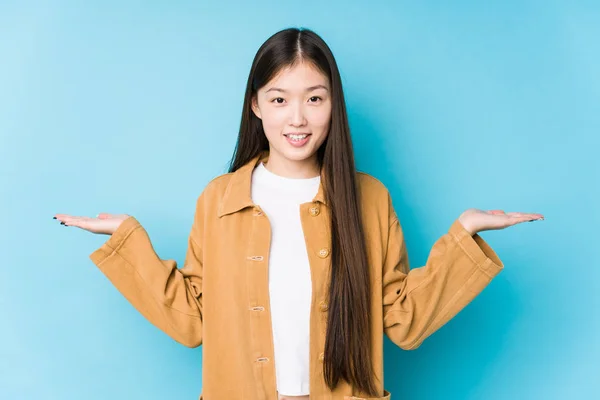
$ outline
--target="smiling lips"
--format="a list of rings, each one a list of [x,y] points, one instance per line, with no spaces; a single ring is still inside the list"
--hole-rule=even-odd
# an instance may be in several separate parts
[[[288,134],[284,134],[287,140],[292,146],[297,147],[301,147],[307,143],[311,135],[311,134],[307,133],[303,133],[295,134],[290,133]]]

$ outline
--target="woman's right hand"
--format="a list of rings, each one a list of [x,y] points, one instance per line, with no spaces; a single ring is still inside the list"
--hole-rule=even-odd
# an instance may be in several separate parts
[[[60,221],[62,225],[69,226],[74,226],[93,233],[111,235],[115,232],[122,222],[128,218],[129,214],[115,214],[101,213],[94,217],[73,216],[66,214],[55,214],[54,218]]]

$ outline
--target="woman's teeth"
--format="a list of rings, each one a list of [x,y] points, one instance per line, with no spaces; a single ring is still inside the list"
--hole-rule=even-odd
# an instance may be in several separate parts
[[[299,141],[302,140],[308,136],[309,135],[303,134],[305,135],[291,135],[291,134],[287,136],[293,140]]]
[[[299,148],[304,146],[309,142],[309,138],[312,134],[285,134],[286,139],[290,145],[295,146],[293,147]]]

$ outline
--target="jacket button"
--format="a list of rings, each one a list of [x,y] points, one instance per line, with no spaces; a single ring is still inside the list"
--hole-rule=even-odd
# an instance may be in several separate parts
[[[311,207],[309,211],[312,216],[316,216],[319,215],[320,211],[318,207]]]
[[[324,258],[326,258],[329,254],[329,250],[326,248],[322,248],[318,253],[319,257]]]
[[[320,310],[324,312],[328,310],[328,304],[326,302],[322,301],[320,303]]]
[[[319,361],[322,362],[324,362],[324,353],[320,353],[319,357]]]

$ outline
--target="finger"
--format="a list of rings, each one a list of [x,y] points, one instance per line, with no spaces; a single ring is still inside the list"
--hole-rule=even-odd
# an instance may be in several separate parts
[[[543,217],[543,214],[538,213],[520,212],[510,212],[506,214],[510,214],[521,215]]]
[[[78,226],[84,221],[89,219],[88,217],[76,216],[69,216],[71,217],[66,217],[61,221],[68,225],[73,226]]]
[[[545,217],[541,214],[537,213],[514,213],[514,215],[515,217],[520,219],[522,218],[528,220],[543,220],[544,218]]]
[[[89,218],[88,217],[82,216],[66,216],[61,219],[66,220],[77,220],[85,218]]]
[[[74,218],[66,220],[65,223],[68,226],[72,226],[77,227],[88,230],[91,228],[90,222],[94,219],[93,218],[85,217],[76,217],[78,218]]]
[[[78,224],[77,226],[82,229],[89,230],[93,229],[92,228],[92,220],[93,222],[94,218],[89,218],[85,217],[87,218],[81,218],[78,222],[77,220]]]
[[[55,215],[57,218],[58,219],[78,218],[83,218],[86,216],[79,216],[67,214],[55,214]]]
[[[510,212],[505,215],[515,218],[521,218],[536,219],[541,217],[541,214],[537,214],[518,212]]]
[[[528,220],[531,221],[543,221],[544,219],[544,217],[536,214],[532,214],[528,216]]]
[[[64,225],[66,220],[70,218],[72,218],[72,216],[65,214],[57,214],[52,218],[55,219],[63,225]]]
[[[542,214],[532,213],[526,213],[522,215],[525,217],[533,220],[544,219],[543,215]]]
[[[523,213],[514,213],[514,214],[510,216],[509,220],[511,224],[516,224],[524,222],[531,222],[541,219],[536,216],[531,214]]]
[[[67,214],[54,214],[53,218],[56,219],[61,220],[67,217],[72,217],[71,215]]]
[[[529,215],[525,214],[524,216],[512,219],[514,223],[518,223],[529,222],[540,221],[544,219],[542,218],[536,217]]]

